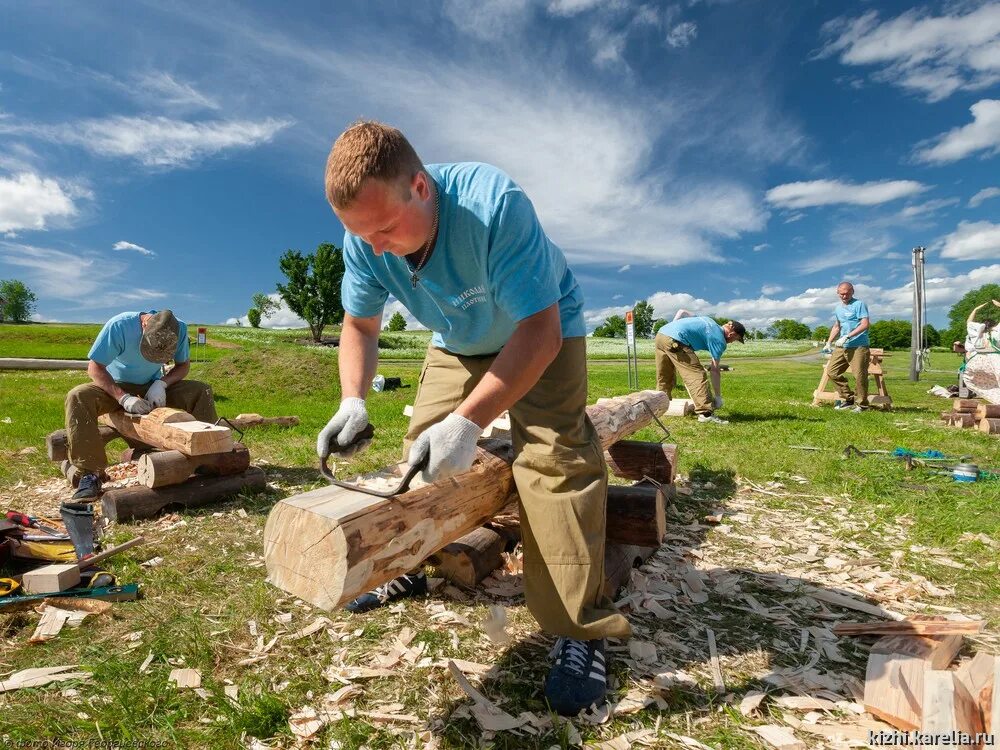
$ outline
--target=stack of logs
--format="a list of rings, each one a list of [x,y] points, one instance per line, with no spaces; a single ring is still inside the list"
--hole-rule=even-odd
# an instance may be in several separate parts
[[[140,416],[118,411],[102,416],[99,431],[104,444],[120,436],[130,447],[122,456],[123,461],[136,459],[139,485],[110,489],[102,495],[102,514],[110,520],[123,521],[150,518],[165,510],[205,505],[249,487],[262,488],[266,483],[263,471],[250,465],[249,451],[242,443],[234,442],[231,428],[199,421],[184,411],[168,408],[157,408],[147,415]],[[68,481],[75,486],[79,481],[78,471],[68,463],[66,430],[58,430],[47,437],[48,457],[59,462]]]
[[[955,399],[953,403],[953,411],[941,412],[941,417],[944,424],[960,428],[972,428],[977,427],[983,432],[990,434],[1000,434],[1000,405],[984,403],[976,399]]]

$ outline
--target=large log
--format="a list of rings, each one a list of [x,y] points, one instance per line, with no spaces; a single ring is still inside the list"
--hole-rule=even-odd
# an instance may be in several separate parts
[[[609,542],[622,544],[659,547],[666,535],[665,498],[662,489],[651,484],[641,483],[631,486],[620,486],[612,485],[608,487],[606,537]]]
[[[169,408],[158,408],[146,415],[134,415],[118,410],[100,417],[101,422],[112,426],[125,437],[140,441],[163,450],[177,450],[185,455],[192,456],[227,452],[233,449],[232,429],[195,420],[190,414],[181,410]]]
[[[673,482],[676,474],[677,446],[673,444],[625,440],[621,440],[609,446],[605,453],[605,459],[612,473],[621,478],[639,481],[648,477],[656,482],[669,484]]]
[[[988,418],[1000,418],[1000,405],[994,404],[982,403],[978,405],[976,412],[976,419],[980,420]]]
[[[153,488],[179,484],[195,473],[206,476],[222,476],[240,473],[249,468],[250,458],[247,448],[241,443],[236,443],[232,451],[198,456],[187,456],[176,450],[154,452],[142,455],[138,460],[137,465],[139,482],[146,487]]]
[[[68,438],[66,429],[59,429],[49,434],[46,439],[46,444],[48,457],[51,461],[58,462],[68,459]],[[105,445],[119,436],[116,430],[109,426],[103,424],[99,426],[99,436]]]
[[[454,583],[471,588],[501,565],[503,561],[502,554],[506,546],[506,539],[494,530],[486,527],[479,527],[446,546],[431,556],[429,560],[441,575]]]
[[[248,488],[262,489],[266,484],[265,473],[259,468],[253,467],[240,474],[217,477],[196,477],[182,484],[152,489],[141,486],[135,486],[108,490],[102,497],[102,515],[112,521],[122,522],[152,518],[166,510],[195,508],[209,504]]]
[[[322,609],[332,609],[385,582],[415,568],[430,555],[492,518],[508,501],[515,491],[511,470],[509,444],[494,442],[477,450],[477,459],[470,471],[441,482],[415,487],[402,495],[386,499],[335,486],[325,487],[279,501],[270,513],[264,531],[264,554],[270,582]],[[668,395],[659,391],[644,391],[612,399],[603,399],[587,410],[604,448],[646,426],[667,407]],[[404,463],[382,475],[400,474]]]
[[[988,434],[1000,434],[1000,418],[985,418],[980,420],[978,425],[980,430]]]

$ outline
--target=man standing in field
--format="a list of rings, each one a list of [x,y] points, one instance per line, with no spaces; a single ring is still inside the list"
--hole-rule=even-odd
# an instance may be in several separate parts
[[[655,354],[658,389],[670,395],[675,387],[678,372],[693,401],[699,421],[720,424],[729,423],[714,414],[714,410],[722,407],[720,365],[720,360],[729,343],[736,341],[744,344],[745,328],[741,322],[731,320],[721,326],[712,318],[705,316],[695,316],[683,309],[678,311],[673,320],[660,328],[655,337]],[[708,351],[711,358],[710,370],[714,397],[709,386],[709,378],[696,353],[700,350]]]
[[[350,443],[368,423],[365,398],[377,366],[379,332],[384,305],[390,293],[434,334],[423,367],[404,449],[412,466],[428,456],[427,475],[432,482],[470,469],[481,429],[509,408],[514,452],[513,475],[519,493],[526,604],[543,630],[556,636],[555,661],[543,689],[553,709],[572,716],[591,704],[603,702],[607,690],[606,637],[628,637],[631,627],[602,595],[607,471],[595,429],[586,414],[587,376],[582,293],[559,248],[545,235],[532,204],[520,187],[499,169],[482,163],[423,164],[401,131],[377,122],[358,122],[343,133],[333,145],[326,168],[326,194],[345,230],[342,297],[345,315],[338,353],[342,399],[337,413],[317,437],[320,458]],[[349,609],[362,611],[427,589],[422,572],[396,579],[353,602]]]
[[[869,351],[869,312],[866,304],[854,298],[854,286],[845,280],[838,285],[837,294],[841,301],[834,311],[835,321],[823,351],[833,353],[825,368],[829,379],[835,384],[839,397],[833,408],[859,413],[867,406]],[[845,374],[849,367],[855,379],[855,390],[853,394]]]
[[[199,420],[214,423],[217,419],[211,387],[203,383],[184,379],[190,370],[187,325],[176,319],[171,310],[145,312],[124,312],[109,319],[98,335],[89,353],[88,374],[92,382],[74,387],[65,398],[65,424],[67,433],[69,461],[81,472],[81,478],[74,499],[96,498],[101,492],[101,476],[107,464],[105,446],[98,429],[98,417],[119,408],[131,414],[148,414],[153,408],[167,406],[187,411]],[[163,365],[173,360],[176,365],[167,373],[163,374]]]

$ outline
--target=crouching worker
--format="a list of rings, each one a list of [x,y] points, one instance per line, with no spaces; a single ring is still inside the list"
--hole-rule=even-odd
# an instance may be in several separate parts
[[[171,310],[121,313],[110,319],[101,330],[89,352],[88,374],[92,382],[74,387],[65,398],[65,425],[67,436],[69,462],[79,470],[81,478],[74,499],[96,498],[101,492],[101,474],[107,465],[105,445],[99,434],[98,417],[118,409],[137,415],[147,414],[154,408],[166,406],[190,412],[197,420],[214,423],[217,419],[212,390],[204,383],[184,379],[190,370],[187,325],[175,317]],[[164,375],[163,365],[173,360],[175,365]]]

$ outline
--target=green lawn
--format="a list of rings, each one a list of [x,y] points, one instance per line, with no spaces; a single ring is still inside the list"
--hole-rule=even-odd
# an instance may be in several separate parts
[[[266,468],[271,486],[267,492],[181,515],[184,525],[150,522],[112,528],[116,541],[142,532],[151,542],[108,564],[122,581],[142,583],[144,599],[115,605],[112,617],[96,618],[44,645],[27,646],[38,614],[0,615],[0,675],[31,666],[79,664],[95,674],[90,681],[17,691],[0,696],[4,711],[0,742],[41,738],[163,741],[168,747],[245,747],[248,737],[273,738],[272,746],[291,747],[287,716],[342,686],[322,677],[337,653],[356,665],[369,665],[373,653],[385,651],[402,627],[409,626],[435,659],[449,657],[502,665],[505,673],[487,690],[509,713],[544,712],[537,689],[546,663],[541,647],[520,639],[510,648],[495,647],[478,630],[492,600],[481,592],[463,601],[439,600],[474,623],[472,627],[441,624],[420,600],[362,617],[329,612],[337,638],[323,633],[297,641],[280,640],[266,660],[240,666],[256,645],[247,622],[253,620],[265,642],[308,625],[318,614],[264,583],[260,537],[267,511],[279,497],[319,486],[313,440],[339,401],[335,350],[293,344],[303,333],[211,328],[208,337],[237,345],[194,367],[192,376],[213,383],[220,414],[299,415],[299,427],[252,429],[244,436],[254,461]],[[950,403],[925,393],[932,383],[953,383],[951,374],[930,374],[916,384],[907,381],[908,355],[897,352],[887,359],[888,385],[897,407],[893,411],[846,414],[809,405],[822,365],[791,360],[744,361],[722,377],[728,427],[701,425],[691,419],[665,420],[694,495],[677,495],[669,521],[676,528],[740,498],[752,497],[754,512],[784,518],[796,528],[817,520],[833,523],[832,538],[868,547],[884,568],[918,573],[956,593],[934,602],[987,616],[992,630],[1000,623],[1000,554],[968,536],[983,533],[996,540],[1000,526],[999,483],[960,484],[921,467],[907,474],[901,462],[881,458],[843,459],[843,448],[935,450],[972,457],[982,466],[1000,466],[1000,441],[977,431],[944,428],[937,417]],[[29,511],[52,511],[53,500],[32,490],[59,476],[44,454],[44,435],[61,426],[64,392],[87,377],[81,372],[0,372],[0,497],[7,506]],[[760,748],[746,726],[757,723],[722,705],[710,690],[675,689],[666,695],[669,708],[619,717],[602,726],[576,725],[585,740],[596,741],[642,727],[687,734],[716,748]],[[471,747],[480,734],[471,718],[450,714],[466,702],[445,672],[401,666],[397,676],[362,682],[354,705],[369,711],[400,702],[403,712],[434,720],[441,748]],[[387,362],[379,371],[414,387],[368,398],[377,441],[344,472],[369,471],[397,460],[406,423],[401,411],[413,398],[420,362]],[[357,718],[324,727],[317,747],[386,748],[410,746],[381,722]],[[67,356],[60,347],[86,347],[97,327],[56,326],[36,339],[10,337],[11,326],[0,326],[0,348],[19,340],[18,356]],[[715,598],[694,616],[707,618],[723,642],[735,643],[738,633],[766,645],[778,637],[769,622],[752,623]],[[590,369],[590,400],[629,392],[624,364],[594,361]],[[501,732],[494,741],[497,748],[569,747],[566,727],[532,737]],[[710,538],[737,568],[751,569],[763,558],[757,549],[716,535]],[[177,666],[200,668],[208,698],[167,687],[167,674]],[[802,499],[776,492],[736,496],[737,487],[789,479],[803,477]],[[535,627],[520,598],[505,603],[514,633],[527,636]],[[641,632],[680,633],[687,624],[632,616]],[[961,568],[939,565],[918,550],[933,546],[969,563]],[[733,666],[727,684],[736,697],[759,684]],[[619,696],[642,681],[616,660]],[[863,656],[852,652],[850,665],[819,665],[863,675]],[[415,332],[398,337],[408,355],[426,345]],[[946,371],[958,365],[954,354],[934,354],[932,367]],[[653,363],[641,363],[642,386],[653,387]],[[239,688],[239,702],[226,700],[222,690],[229,682]],[[863,529],[839,525],[834,511],[856,519]],[[772,652],[777,663],[794,663],[795,653]],[[902,544],[892,535],[904,519],[908,535]],[[659,439],[658,428],[646,428],[636,439]],[[147,569],[138,564],[157,555],[166,563]],[[146,672],[138,669],[149,652],[155,657]],[[68,686],[80,693],[70,700],[59,693]],[[290,624],[273,618],[291,612]],[[809,497],[835,498],[825,505]],[[665,738],[658,747],[680,746]]]

